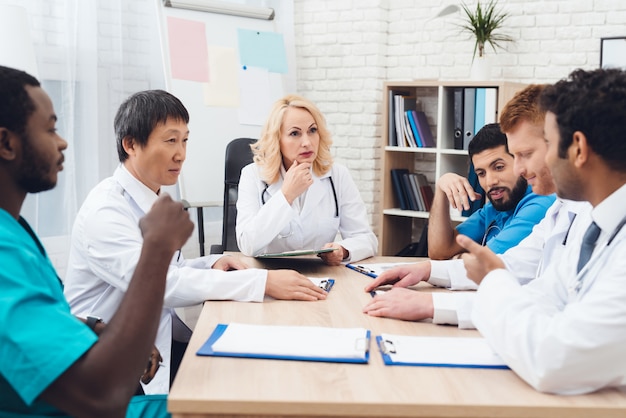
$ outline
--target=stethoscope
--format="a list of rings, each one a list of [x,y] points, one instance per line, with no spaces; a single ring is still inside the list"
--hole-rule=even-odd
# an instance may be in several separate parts
[[[335,186],[332,177],[329,176],[328,178],[330,182],[331,187],[333,194],[335,205],[335,217],[339,217],[339,212],[338,201]],[[266,202],[265,197],[264,197],[267,192],[269,196],[268,188],[270,184],[264,183],[265,185],[264,189],[261,194],[261,201],[263,206]]]
[[[501,228],[497,225],[496,224],[496,220],[493,220],[489,225],[486,230],[483,236],[482,243],[481,241],[481,246],[485,246],[488,240],[489,235],[492,229],[496,229],[501,232]]]

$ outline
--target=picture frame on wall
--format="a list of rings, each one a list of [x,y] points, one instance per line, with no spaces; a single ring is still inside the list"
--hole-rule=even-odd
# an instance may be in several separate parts
[[[621,37],[609,37],[601,38],[600,61],[600,68],[620,68],[626,70],[626,36]]]

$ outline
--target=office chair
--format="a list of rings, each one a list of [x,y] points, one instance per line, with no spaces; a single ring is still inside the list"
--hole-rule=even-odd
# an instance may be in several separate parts
[[[256,142],[256,139],[246,138],[238,138],[231,141],[227,146],[225,152],[225,169],[224,186],[222,240],[221,245],[211,245],[210,250],[210,254],[219,254],[225,251],[239,251],[236,239],[235,227],[237,214],[236,205],[238,194],[238,185],[240,178],[242,168],[253,162],[253,154],[250,145]]]

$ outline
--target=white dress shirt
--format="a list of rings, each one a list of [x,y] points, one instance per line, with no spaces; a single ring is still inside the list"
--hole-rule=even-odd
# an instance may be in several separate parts
[[[518,375],[539,391],[563,394],[582,394],[606,387],[626,385],[626,362],[624,356],[626,349],[626,228],[622,228],[626,219],[626,184],[594,208],[590,215],[601,230],[594,252],[585,267],[577,274],[577,265],[582,238],[590,222],[569,235],[572,245],[567,246],[558,262],[551,262],[541,276],[522,287],[511,273],[503,269],[495,270],[488,274],[480,285],[472,314],[473,322],[492,347]]]
[[[143,241],[138,222],[150,209],[158,196],[133,176],[121,165],[116,170],[113,176],[102,181],[89,194],[78,213],[73,227],[70,254],[64,292],[74,314],[78,316],[97,315],[108,321],[112,318],[123,298],[140,256]],[[254,269],[226,272],[210,268],[220,256],[209,256],[186,261],[179,251],[173,257],[167,275],[164,305],[155,344],[163,357],[163,365],[149,384],[143,386],[146,394],[168,393],[169,389],[170,357],[172,333],[179,331],[182,324],[175,313],[174,308],[195,305],[211,299],[263,302],[267,271]]]
[[[357,261],[375,255],[377,250],[378,242],[368,223],[366,209],[359,192],[347,168],[335,163],[331,170],[319,178],[313,173],[313,184],[297,199],[290,205],[281,191],[284,173],[284,168],[279,179],[276,183],[268,185],[261,179],[259,168],[254,162],[242,169],[238,192],[236,232],[238,245],[242,253],[251,256],[267,253],[306,249],[320,249],[325,243],[336,242],[349,251],[349,258],[344,261]],[[336,200],[330,180],[331,175],[336,194]],[[342,239],[335,242],[338,231]]]
[[[534,227],[530,235],[523,240],[516,246],[499,255],[509,271],[513,273],[520,284],[525,284],[539,276],[551,261],[559,260],[569,240],[569,236],[582,228],[586,227],[590,221],[591,205],[587,202],[579,202],[567,200],[557,199],[553,205],[549,208],[543,220]],[[458,324],[460,328],[474,328],[470,318],[475,295],[474,292],[459,292],[457,293],[433,293],[434,314],[432,323],[443,324]],[[462,260],[456,260],[431,261],[431,277],[428,283],[453,290],[475,290],[478,286],[467,277],[466,271]]]

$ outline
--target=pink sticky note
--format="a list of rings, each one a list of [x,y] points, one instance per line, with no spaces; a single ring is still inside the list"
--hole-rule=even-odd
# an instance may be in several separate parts
[[[203,82],[210,82],[208,52],[205,30],[205,23],[172,17],[167,16],[170,63],[172,78]]]

